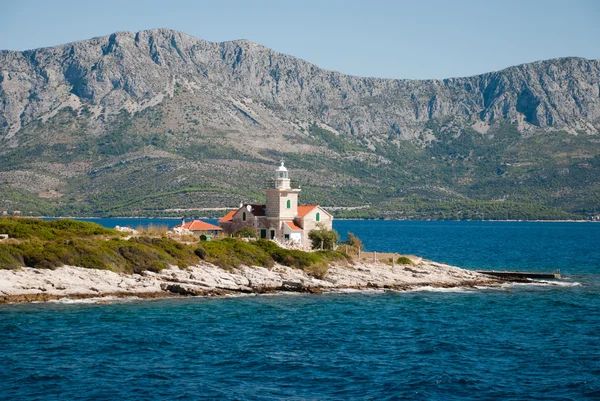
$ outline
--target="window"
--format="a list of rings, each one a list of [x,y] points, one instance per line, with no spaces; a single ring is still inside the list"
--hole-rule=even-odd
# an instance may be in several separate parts
[[[318,211],[316,214],[316,222],[319,222],[320,220],[320,214]]]
[[[260,238],[262,239],[266,239],[267,237],[267,230],[265,229],[261,229],[260,232]]]
[[[286,240],[289,240],[290,236],[289,234],[285,234],[284,237]]]
[[[287,202],[287,209],[291,209],[291,200],[288,199]]]
[[[243,212],[242,216],[242,220],[245,221],[246,221],[246,212]]]
[[[270,233],[270,238],[273,239],[275,238],[275,230],[271,230]]]

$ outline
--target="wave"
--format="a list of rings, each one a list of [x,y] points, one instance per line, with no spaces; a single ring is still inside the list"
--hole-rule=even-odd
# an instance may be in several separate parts
[[[107,296],[103,297],[98,297],[78,299],[72,299],[67,297],[54,300],[47,301],[48,303],[63,304],[95,304],[116,303],[127,302],[141,300],[142,298],[135,296],[126,296],[122,297],[114,296]]]
[[[424,286],[419,287],[415,287],[406,291],[411,292],[434,292],[455,293],[468,293],[473,292],[473,288],[461,287],[444,287]],[[483,289],[488,287],[480,287]]]
[[[495,285],[485,286],[477,286],[474,288],[481,289],[505,289],[523,287],[572,287],[581,286],[581,282],[564,281],[538,280],[531,280],[527,282],[509,282]]]

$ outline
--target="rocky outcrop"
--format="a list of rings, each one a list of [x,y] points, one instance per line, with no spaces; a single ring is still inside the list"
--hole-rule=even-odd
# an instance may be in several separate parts
[[[226,126],[240,119],[265,129],[282,128],[281,119],[291,124],[319,121],[339,131],[354,135],[389,133],[408,139],[416,137],[425,123],[431,119],[457,115],[476,123],[505,118],[540,127],[568,127],[595,130],[600,122],[600,64],[598,60],[567,58],[543,61],[511,67],[501,71],[471,77],[440,80],[401,80],[357,77],[326,70],[294,57],[282,54],[245,40],[219,43],[207,42],[167,28],[136,32],[119,32],[103,37],[52,47],[20,52],[0,51],[0,133],[9,138],[23,126],[50,118],[63,108],[83,110],[86,118],[126,110],[133,112],[161,103],[178,89],[189,92],[197,104],[213,108],[209,115],[200,118],[202,125],[219,124]]]
[[[271,269],[259,267],[242,267],[234,271],[227,271],[210,264],[205,263],[185,269],[173,267],[157,273],[147,272],[143,274],[124,275],[109,271],[66,266],[53,270],[26,268],[15,270],[0,270],[0,303],[13,302],[45,301],[62,298],[83,298],[113,296],[136,296],[144,298],[152,298],[168,296],[219,296],[231,294],[282,292],[300,292],[315,293],[327,291],[378,289],[407,290],[421,286],[456,287],[494,284],[501,281],[478,273],[443,264],[422,260],[413,266],[391,266],[381,263],[359,263],[349,266],[330,266],[327,276],[322,279],[313,278],[300,270],[279,265]]]

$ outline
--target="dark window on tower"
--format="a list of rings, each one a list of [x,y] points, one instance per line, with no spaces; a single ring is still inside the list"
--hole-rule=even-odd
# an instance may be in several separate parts
[[[242,220],[245,221],[246,221],[246,212],[243,212],[242,216]]]

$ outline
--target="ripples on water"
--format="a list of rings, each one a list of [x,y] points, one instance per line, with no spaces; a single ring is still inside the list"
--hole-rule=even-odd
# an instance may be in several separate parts
[[[323,295],[287,295],[217,299],[181,299],[150,301],[108,299],[109,304],[57,303],[0,306],[0,399],[55,400],[188,399],[295,400],[384,399],[552,400],[600,400],[600,295],[597,245],[599,225],[580,225],[561,234],[548,226],[538,225],[535,232],[508,225],[507,230],[489,230],[498,244],[486,237],[478,243],[472,238],[482,235],[476,223],[472,235],[463,226],[441,229],[446,236],[432,233],[429,241],[423,241],[424,230],[401,226],[390,238],[403,238],[405,248],[429,258],[441,249],[449,250],[448,262],[463,260],[466,265],[478,265],[484,258],[481,249],[505,250],[510,257],[523,253],[528,262],[520,267],[553,266],[554,260],[565,261],[571,280],[554,284],[502,286],[494,289],[437,291],[425,287],[415,292]],[[527,246],[542,232],[546,246],[543,258],[536,254],[542,245]],[[501,252],[487,259],[494,267],[502,263]],[[353,230],[367,242],[376,240],[360,233],[361,227],[355,226]],[[520,240],[521,249],[511,249]]]
[[[373,399],[598,399],[600,395],[600,346],[597,323],[600,319],[597,295],[582,286],[565,297],[565,288],[550,287],[517,288],[461,292],[432,292],[249,297],[228,299],[182,299],[117,303],[106,305],[72,305],[50,304],[4,306],[0,309],[1,355],[0,387],[3,400],[16,398],[48,400],[75,399]]]

